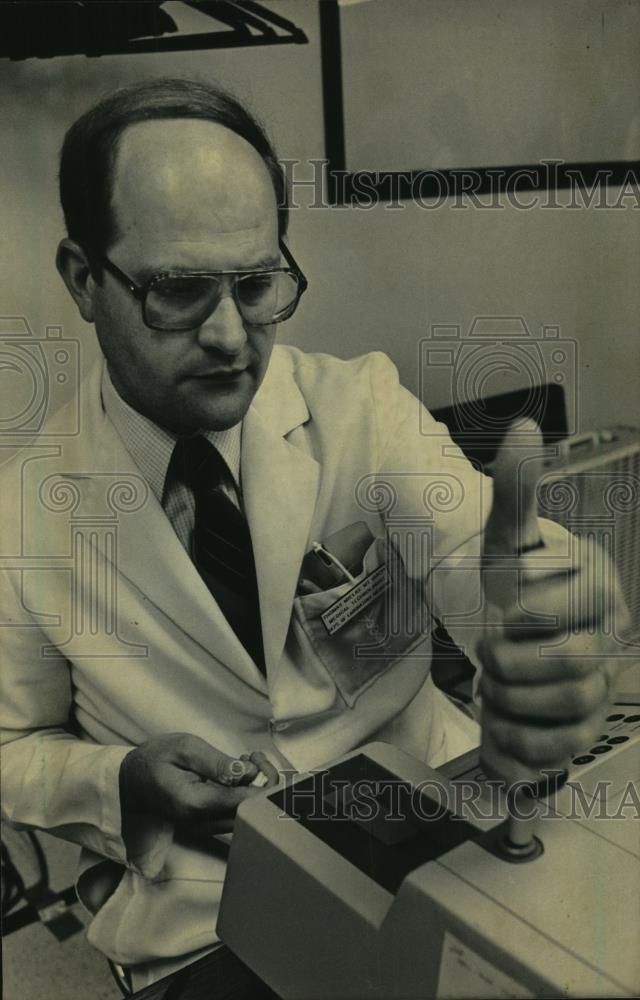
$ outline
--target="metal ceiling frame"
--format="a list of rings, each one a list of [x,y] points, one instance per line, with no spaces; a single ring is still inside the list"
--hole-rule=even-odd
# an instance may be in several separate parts
[[[175,29],[164,27],[149,37],[137,37],[114,41],[82,35],[82,16],[86,17],[86,27],[91,25],[91,7],[102,7],[101,13],[132,5],[125,0],[116,3],[105,3],[100,0],[69,3],[78,13],[79,39],[69,34],[69,43],[52,52],[38,40],[34,46],[35,51],[28,51],[28,44],[22,49],[16,41],[6,40],[1,44],[0,57],[8,57],[16,60],[28,58],[47,58],[83,54],[92,58],[103,56],[206,50],[289,44],[308,44],[308,37],[294,22],[268,9],[256,0],[181,0],[184,5],[230,26],[222,30],[184,34],[167,34]],[[18,13],[18,18],[33,5],[24,1],[20,4],[3,5],[7,16]],[[157,12],[165,15],[165,21],[175,22],[157,5]],[[140,4],[132,4],[140,10]]]

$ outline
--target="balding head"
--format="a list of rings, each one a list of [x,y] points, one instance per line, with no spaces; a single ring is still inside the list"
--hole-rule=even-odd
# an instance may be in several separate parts
[[[222,126],[244,140],[261,158],[269,175],[278,209],[278,225],[280,238],[286,234],[288,215],[285,176],[269,138],[260,124],[245,106],[217,86],[200,81],[176,78],[156,78],[121,88],[109,94],[79,118],[67,132],[62,150],[60,166],[60,196],[69,238],[84,248],[92,262],[94,273],[100,274],[99,257],[111,247],[116,235],[111,211],[114,171],[122,136],[137,124],[156,122],[162,127],[168,119],[189,122],[203,121]]]
[[[240,254],[249,242],[264,241],[272,244],[272,253],[277,256],[277,206],[271,178],[263,160],[251,145],[229,129],[209,121],[182,119],[139,123],[127,128],[121,137],[114,167],[112,206],[116,237],[113,246],[126,246],[128,258],[145,247],[145,266],[164,268],[173,265],[211,267],[215,257],[218,267],[241,267],[243,262],[231,259],[235,250]],[[171,260],[171,246],[176,246],[178,260]],[[219,255],[221,241],[224,245],[224,262]]]

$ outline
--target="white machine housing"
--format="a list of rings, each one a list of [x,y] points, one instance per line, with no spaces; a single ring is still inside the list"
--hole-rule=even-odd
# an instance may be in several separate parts
[[[481,773],[475,751],[434,771],[388,744],[375,743],[355,751],[324,771],[338,775],[347,767],[387,773],[408,786],[427,805],[439,797],[453,811],[438,824],[424,820],[412,831],[387,813],[356,824],[361,856],[352,855],[347,827],[305,824],[287,814],[282,793],[269,790],[244,802],[238,813],[218,925],[219,938],[284,1000],[449,998],[637,996],[640,989],[640,822],[640,697],[624,696],[612,711],[598,745],[609,749],[577,756],[570,782],[542,806],[537,831],[543,852],[531,862],[509,863],[497,848],[505,827],[506,807]],[[431,859],[413,866],[409,855],[443,836],[452,838],[432,851]],[[482,786],[481,798],[465,805],[477,780]],[[349,788],[340,792],[342,805],[349,802]],[[301,775],[289,789],[299,786],[310,778]]]

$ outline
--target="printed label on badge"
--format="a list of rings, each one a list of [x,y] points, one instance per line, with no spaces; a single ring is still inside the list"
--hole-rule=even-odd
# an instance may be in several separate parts
[[[377,598],[386,592],[391,584],[391,578],[387,566],[383,565],[378,568],[331,605],[320,617],[328,634],[334,634]]]

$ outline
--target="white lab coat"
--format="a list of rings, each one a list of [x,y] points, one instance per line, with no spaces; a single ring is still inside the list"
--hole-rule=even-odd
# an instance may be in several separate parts
[[[104,412],[100,400],[101,360],[81,386],[79,434],[69,434],[68,414],[61,412],[2,473],[3,529],[2,803],[9,820],[40,828],[83,845],[84,888],[90,889],[97,862],[105,857],[126,866],[124,877],[100,908],[89,929],[89,940],[116,961],[127,964],[170,959],[212,943],[225,865],[222,848],[196,850],[174,842],[170,824],[150,818],[126,849],[120,834],[118,770],[129,748],[161,732],[191,732],[231,755],[259,748],[300,770],[318,766],[373,738],[389,740],[434,766],[473,744],[478,732],[433,686],[429,678],[430,639],[411,647],[411,655],[393,662],[373,659],[357,666],[330,646],[323,651],[303,623],[318,610],[296,595],[301,561],[313,542],[364,519],[377,537],[384,533],[382,510],[399,539],[428,538],[426,562],[408,543],[405,555],[408,576],[429,577],[429,600],[448,612],[464,615],[479,607],[479,535],[489,508],[488,481],[474,471],[415,398],[399,385],[396,369],[383,354],[373,354],[346,362],[276,346],[267,375],[243,424],[241,476],[245,508],[253,537],[268,675],[262,675],[234,635]],[[450,630],[461,643],[474,634],[449,623]],[[335,599],[332,593],[319,598],[325,608]]]

